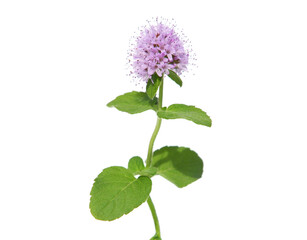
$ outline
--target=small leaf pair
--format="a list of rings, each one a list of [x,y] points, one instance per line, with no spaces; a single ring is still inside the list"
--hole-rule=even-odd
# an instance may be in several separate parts
[[[137,156],[130,159],[128,164],[128,168],[134,175],[138,175],[150,177],[154,176],[157,172],[157,169],[154,167],[145,168],[143,160],[139,157]]]
[[[162,79],[162,77],[159,77],[156,73],[154,74],[153,74],[151,79],[148,79],[148,81],[146,87],[146,92],[149,97],[149,98],[154,99],[154,97],[155,97],[161,83]]]
[[[162,81],[163,77],[159,77],[155,72],[152,76],[152,78],[148,80],[146,87],[146,92],[151,99],[153,99],[155,96]],[[182,81],[180,78],[174,71],[170,70],[169,71],[169,75],[168,75],[170,78],[171,79],[181,87],[182,87]]]

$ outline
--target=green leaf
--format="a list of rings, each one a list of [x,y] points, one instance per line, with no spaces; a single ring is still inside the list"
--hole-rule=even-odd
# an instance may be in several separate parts
[[[120,111],[126,112],[131,114],[140,113],[150,109],[156,111],[157,111],[157,98],[152,99],[144,92],[138,92],[134,91],[119,96],[115,99],[107,104],[108,107],[114,107],[118,109]]]
[[[212,122],[210,118],[205,112],[200,109],[195,107],[196,106],[190,106],[182,104],[173,104],[167,108],[163,108],[157,112],[157,114],[160,118],[169,119],[177,119],[181,118],[182,119],[186,119],[194,122],[194,123],[211,127],[212,123]]]
[[[128,169],[135,175],[136,173],[141,171],[145,168],[144,163],[142,159],[143,158],[141,158],[137,156],[133,157],[129,160],[128,166]]]
[[[181,78],[174,72],[175,71],[169,70],[169,72],[168,76],[176,83],[181,87],[182,87],[182,82]]]
[[[148,167],[150,168],[146,168],[144,169],[139,172],[137,172],[137,174],[142,176],[153,177],[155,174],[156,176],[157,170],[157,168],[153,167]]]
[[[155,73],[156,74],[152,75],[152,78],[148,80],[146,87],[146,92],[151,99],[153,99],[155,96],[161,83],[162,78],[160,77]]]
[[[171,146],[166,146],[154,152],[153,157],[152,166],[158,168],[157,174],[165,178],[180,188],[184,187],[200,178],[201,178],[203,170],[203,163],[200,157],[193,151],[188,148],[183,147]]]
[[[152,182],[149,177],[142,176],[136,179],[130,171],[123,167],[110,167],[103,170],[103,172],[99,174],[95,181],[91,191],[90,209],[92,214],[96,219],[100,220],[111,221],[116,219],[130,212],[139,206],[146,201],[151,191]]]
[[[154,167],[145,168],[144,163],[141,157],[135,156],[130,159],[128,165],[128,170],[130,170],[134,175],[138,175],[150,177],[154,176],[158,170]]]

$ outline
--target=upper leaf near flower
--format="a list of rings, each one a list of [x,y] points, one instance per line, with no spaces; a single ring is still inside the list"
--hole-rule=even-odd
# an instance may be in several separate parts
[[[155,96],[152,100],[147,93],[143,92],[138,92],[134,91],[119,96],[115,99],[107,104],[108,107],[114,107],[116,108],[120,111],[126,112],[132,114],[140,113],[148,110],[152,110],[157,111],[158,107],[157,105],[158,101],[158,100]]]
[[[202,110],[194,106],[190,106],[182,104],[175,104],[171,105],[167,108],[165,107],[161,109],[157,112],[158,117],[166,119],[180,119],[178,118],[189,120],[194,122],[194,123],[206,126],[211,127],[212,123],[212,122],[209,116]]]
[[[182,82],[181,78],[174,72],[175,71],[169,70],[169,72],[168,76],[176,83],[181,87],[182,87]]]
[[[155,96],[161,83],[162,79],[162,77],[160,77],[156,74],[153,74],[150,80],[149,78],[147,84],[146,88],[146,92],[151,99],[153,99]]]

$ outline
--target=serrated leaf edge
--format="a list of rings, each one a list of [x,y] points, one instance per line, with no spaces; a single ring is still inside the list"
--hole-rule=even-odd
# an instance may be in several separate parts
[[[202,169],[200,178],[196,179],[193,181],[187,184],[179,186],[176,184],[170,181],[164,176],[162,176],[164,175],[160,173],[163,172],[170,170],[171,168],[163,170],[164,171],[159,171],[157,167],[157,170],[156,175],[158,175],[162,177],[166,180],[173,184],[179,188],[182,188],[187,186],[193,183],[201,178],[202,178],[203,172],[203,167]],[[182,146],[165,146],[161,148],[156,150],[153,153],[153,157],[155,153],[156,152],[165,148],[173,148],[171,147],[180,148],[184,148],[190,150],[190,151],[195,153],[202,161],[203,162],[202,158],[193,150],[191,148]]]
[[[91,204],[88,205],[90,205],[90,210],[92,214],[93,217],[98,220],[105,221],[113,221],[120,218],[125,215],[129,214],[131,212],[135,209],[137,208],[145,202],[146,202],[149,196],[152,189],[152,182],[150,178],[146,176],[140,176],[137,178],[136,178],[133,176],[135,179],[121,190],[121,191],[117,193],[117,196],[124,190],[133,183],[134,183],[141,178],[148,178],[150,182],[150,188],[149,192],[148,197],[137,206],[132,209],[128,212],[124,213],[120,216],[112,219],[104,220],[95,217],[95,216],[92,212]],[[116,198],[116,196],[110,200],[103,208],[104,208],[111,202]],[[104,169],[98,176],[96,179],[95,177],[94,184],[95,184],[97,179],[99,179],[99,176],[101,174],[102,174],[105,169]],[[91,197],[90,199],[90,203],[93,197],[92,193],[90,193]],[[117,166],[123,168],[125,167]],[[129,169],[124,168],[127,170]],[[111,213],[113,211],[112,209]],[[114,182],[113,180],[112,183]]]
[[[169,72],[168,77],[181,87],[182,87],[183,83],[183,82],[176,72],[173,71],[169,69]],[[174,76],[169,76],[172,75]]]
[[[201,109],[196,107],[197,106],[192,105],[178,104],[173,104],[167,107],[163,107],[160,111],[159,109],[157,112],[158,117],[168,120],[181,119],[183,119],[194,122],[196,124],[205,126],[210,127],[212,126],[212,121],[210,117],[206,112]],[[176,105],[184,105],[188,107],[191,107],[197,110],[199,110],[204,113],[205,113],[207,117],[208,117],[210,121],[208,125],[203,124],[195,122],[195,121],[181,117],[175,118],[165,118],[161,117],[160,113],[166,112],[168,111],[170,107],[174,106]]]

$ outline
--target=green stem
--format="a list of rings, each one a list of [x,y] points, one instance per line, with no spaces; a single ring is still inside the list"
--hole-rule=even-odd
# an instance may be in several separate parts
[[[149,197],[147,201],[148,204],[152,214],[153,218],[156,231],[156,233],[154,237],[157,237],[161,239],[161,236],[159,223],[156,211],[154,205],[150,196]]]
[[[161,124],[162,120],[161,118],[157,117],[157,120],[156,125],[149,144],[147,157],[146,162],[146,167],[150,167],[152,163],[153,147],[155,140],[160,129]],[[156,211],[154,205],[150,196],[149,197],[147,201],[153,217],[156,233],[154,237],[151,239],[157,239],[155,240],[161,239],[161,236],[159,223]],[[163,76],[162,79],[161,83],[159,87],[158,110],[160,110],[162,107],[163,93]]]
[[[146,162],[146,167],[150,167],[152,162],[152,160],[153,146],[158,133],[159,132],[162,120],[161,118],[157,117],[157,120],[156,125],[154,131],[150,140],[147,157]],[[158,107],[158,110],[162,108],[163,92],[163,78],[162,80],[159,89]]]

